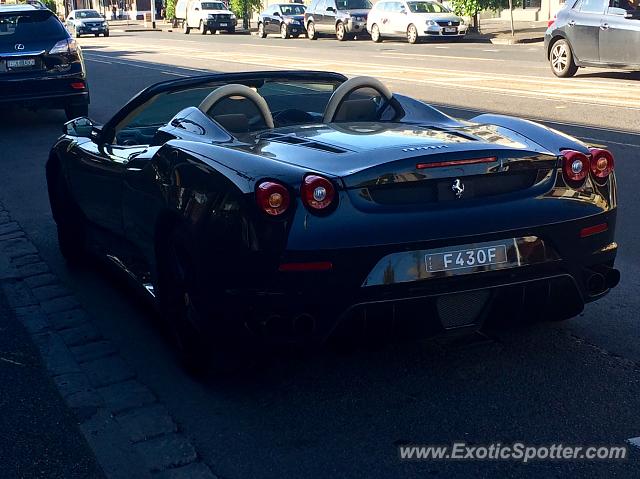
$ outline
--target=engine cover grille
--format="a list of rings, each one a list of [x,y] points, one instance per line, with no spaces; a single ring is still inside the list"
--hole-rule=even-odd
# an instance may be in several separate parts
[[[475,291],[446,295],[439,297],[436,302],[436,307],[442,326],[446,329],[452,329],[472,325],[476,323],[489,300],[491,295],[491,290],[479,290]]]

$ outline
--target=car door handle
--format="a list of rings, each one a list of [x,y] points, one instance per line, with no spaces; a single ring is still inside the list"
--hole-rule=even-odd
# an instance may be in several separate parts
[[[575,26],[575,23],[577,23],[573,20],[571,20],[566,24],[569,24],[567,25],[571,27]]]
[[[604,30],[608,30],[610,26],[608,23],[604,23],[600,25],[600,29],[604,31]]]

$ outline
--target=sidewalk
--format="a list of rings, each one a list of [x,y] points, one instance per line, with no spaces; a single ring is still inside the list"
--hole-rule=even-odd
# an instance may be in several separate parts
[[[539,21],[535,22],[523,21],[518,21],[514,22],[515,35],[511,35],[510,21],[502,19],[484,19],[480,21],[480,33],[472,32],[468,33],[466,37],[466,41],[489,42],[495,44],[507,45],[511,44],[543,42],[544,38],[544,34],[547,28],[547,21]]]

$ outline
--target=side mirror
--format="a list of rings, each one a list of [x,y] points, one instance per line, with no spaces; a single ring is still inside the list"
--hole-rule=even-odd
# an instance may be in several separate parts
[[[66,122],[63,126],[62,130],[63,134],[70,136],[79,137],[91,138],[91,133],[93,128],[95,127],[93,123],[89,118],[84,117],[80,117],[73,120]]]
[[[400,13],[406,15],[407,13],[406,9],[403,7],[402,9],[401,7]]]
[[[329,6],[329,7],[326,8],[326,11],[332,12],[336,12],[335,11],[334,7]]]
[[[275,12],[274,11],[273,16],[280,17],[280,13],[279,12]]]

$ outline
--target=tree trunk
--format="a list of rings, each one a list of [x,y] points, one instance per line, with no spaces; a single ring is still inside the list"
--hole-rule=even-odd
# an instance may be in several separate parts
[[[513,10],[513,0],[509,0],[510,18],[511,33],[512,37],[515,35],[514,27]]]

